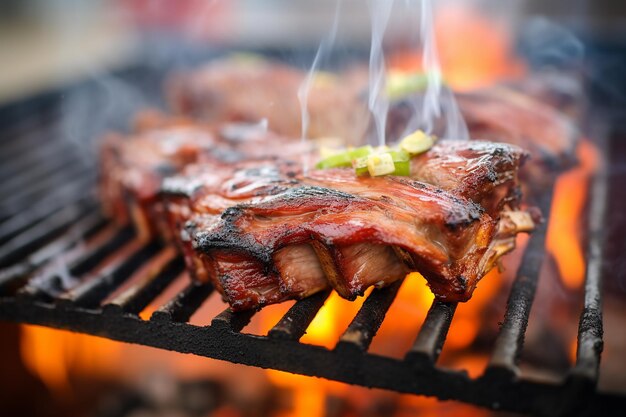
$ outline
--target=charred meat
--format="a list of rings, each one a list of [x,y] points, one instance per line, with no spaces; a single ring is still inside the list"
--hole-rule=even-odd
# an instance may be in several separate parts
[[[455,94],[459,109],[467,125],[470,137],[479,140],[504,142],[518,146],[528,151],[531,158],[521,171],[520,176],[527,195],[537,191],[541,193],[552,174],[566,169],[573,164],[575,148],[579,135],[570,119],[558,110],[538,99],[505,86],[498,86],[474,91]],[[389,112],[389,119],[387,133],[389,137],[397,137],[401,136],[415,111],[411,102],[412,96],[392,102]]]
[[[444,141],[413,162],[413,177],[357,178],[350,169],[314,170],[305,175],[300,170],[300,164],[272,161],[245,164],[229,173],[217,175],[200,166],[187,167],[186,174],[165,180],[163,195],[171,229],[182,230],[178,243],[194,276],[198,279],[212,282],[234,309],[249,309],[294,298],[301,298],[331,286],[344,298],[353,299],[371,285],[383,286],[402,278],[410,271],[419,271],[425,276],[434,292],[440,299],[459,301],[468,299],[479,279],[494,265],[498,258],[515,247],[512,238],[522,227],[520,221],[533,222],[525,211],[518,211],[516,172],[525,155],[519,148],[501,144],[460,141]],[[514,213],[517,223],[501,213]],[[488,203],[488,210],[480,203]]]
[[[471,135],[511,143],[445,140],[405,162],[405,176],[358,177],[351,168],[302,169],[311,156],[309,147],[295,138],[302,134],[297,93],[305,74],[284,65],[242,57],[220,60],[198,71],[172,79],[167,89],[176,117],[147,113],[138,118],[135,134],[127,137],[112,134],[103,142],[101,190],[106,210],[121,221],[132,220],[145,240],[157,236],[174,243],[183,254],[190,273],[197,280],[212,283],[234,310],[252,309],[289,299],[298,299],[331,287],[346,299],[353,299],[372,286],[385,286],[415,271],[422,274],[439,300],[462,301],[469,299],[478,281],[497,263],[500,257],[514,248],[516,233],[530,231],[538,219],[522,206],[518,173],[527,156],[526,148],[544,164],[570,145],[566,124],[554,123],[554,113],[535,114],[534,104],[512,93],[488,92],[462,96],[461,109],[468,119]],[[341,136],[346,144],[363,138],[370,122],[362,97],[365,81],[358,70],[350,76],[314,73],[307,107],[311,118],[308,137]],[[390,129],[401,129],[401,106],[392,104]]]
[[[112,134],[105,137],[101,144],[100,189],[105,210],[109,215],[122,223],[132,220],[143,239],[147,240],[159,234],[169,236],[169,229],[162,227],[164,216],[161,203],[158,197],[164,179],[182,172],[188,165],[199,163],[209,166],[214,170],[227,170],[231,165],[250,160],[262,160],[280,153],[287,156],[303,153],[308,145],[268,132],[263,124],[229,123],[208,126],[179,119],[144,114],[138,117],[136,133],[127,136]]]

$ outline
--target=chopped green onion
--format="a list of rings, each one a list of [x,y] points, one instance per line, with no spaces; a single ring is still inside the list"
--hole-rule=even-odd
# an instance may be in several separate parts
[[[326,169],[340,167],[347,167],[351,166],[351,162],[352,160],[347,152],[342,152],[337,154],[329,156],[320,161],[316,165],[316,169]]]
[[[353,167],[357,176],[362,176],[367,175],[369,174],[368,167],[368,156],[363,157],[359,158],[353,160]]]
[[[405,162],[410,160],[410,154],[404,150],[400,149],[401,150],[396,150],[388,152],[392,155],[392,157],[394,162]]]
[[[368,145],[362,147],[346,150],[342,152],[332,154],[321,160],[316,166],[317,169],[323,169],[352,166],[357,176],[378,176],[391,174],[396,175],[406,176],[410,175],[410,159],[411,155],[403,149],[395,149],[391,150],[387,147],[379,147],[375,149]]]
[[[316,169],[324,169],[342,167],[350,167],[353,160],[366,156],[372,153],[373,150],[371,146],[367,145],[362,147],[351,149],[328,156],[316,164]]]
[[[400,148],[405,151],[412,155],[419,154],[425,152],[431,148],[434,144],[434,140],[433,136],[425,134],[422,130],[418,130],[413,133],[407,136],[401,140],[400,144]]]
[[[371,145],[368,145],[350,150],[349,151],[350,155],[352,159],[355,159],[367,156],[373,153],[373,149]]]
[[[393,161],[392,155],[389,153],[381,153],[379,154],[375,154],[368,156],[367,167],[369,172],[372,177],[386,175],[394,173],[395,169],[395,165]]]
[[[410,94],[426,90],[428,83],[428,76],[424,73],[415,73],[411,74],[398,71],[392,71],[387,78],[386,83],[386,95],[392,100],[401,98]]]
[[[410,176],[410,161],[406,160],[408,161],[394,161],[395,170],[394,171],[393,175],[400,176]]]
[[[395,168],[393,175],[402,176],[410,176],[410,155],[402,149],[397,151],[390,151]]]
[[[352,165],[357,176],[363,176],[367,175],[376,176],[390,174],[402,176],[410,176],[410,155],[403,150],[369,154],[367,157],[358,158],[353,161]],[[389,165],[389,158],[391,158],[391,162],[393,165],[393,171],[391,171],[391,165]]]

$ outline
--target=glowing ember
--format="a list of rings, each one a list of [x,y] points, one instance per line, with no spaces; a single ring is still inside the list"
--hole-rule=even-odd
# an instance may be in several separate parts
[[[464,7],[456,4],[452,7],[444,5],[439,7],[435,16],[435,25],[436,41],[444,79],[446,83],[456,91],[469,91],[490,85],[499,80],[518,78],[526,73],[524,64],[514,56],[514,50],[511,35],[506,27],[495,22],[469,7]],[[406,72],[424,71],[422,56],[417,52],[406,50],[398,50],[389,57],[389,66],[394,69]],[[481,45],[481,48],[467,48],[467,45]],[[457,42],[462,38],[464,42]]]
[[[36,326],[22,326],[21,353],[22,359],[31,372],[42,380],[51,391],[58,395],[65,397],[72,394],[71,379],[75,371],[79,370],[85,375],[95,375],[117,377],[121,354],[124,348],[120,343],[87,335],[78,334]]]
[[[583,214],[584,208],[587,198],[589,183],[597,165],[598,157],[598,151],[590,142],[585,140],[578,145],[577,154],[580,164],[559,177],[556,183],[551,217],[548,231],[546,247],[553,256],[557,265],[563,284],[570,289],[579,288],[583,283],[585,271],[585,261],[581,237]]]
[[[456,90],[469,90],[491,84],[495,81],[517,77],[525,73],[524,66],[519,59],[515,58],[512,37],[508,29],[504,26],[484,15],[471,7],[463,7],[457,3],[453,6],[443,6],[439,9],[435,21],[437,45],[440,51],[440,58],[445,81]],[[468,45],[480,45],[480,47],[468,47]]]

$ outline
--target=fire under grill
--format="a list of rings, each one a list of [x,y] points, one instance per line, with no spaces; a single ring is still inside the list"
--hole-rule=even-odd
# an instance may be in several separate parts
[[[602,341],[601,290],[602,231],[607,189],[606,177],[600,172],[594,181],[591,199],[584,307],[579,321],[577,361],[560,384],[523,379],[517,366],[545,252],[546,223],[542,224],[529,240],[508,299],[506,311],[484,375],[472,379],[464,372],[439,367],[437,363],[457,305],[435,301],[404,360],[368,353],[368,349],[395,298],[402,282],[372,291],[333,349],[298,342],[330,293],[320,293],[295,303],[265,336],[241,333],[255,312],[234,313],[227,308],[206,326],[191,325],[188,320],[213,293],[212,286],[190,283],[172,299],[157,308],[147,320],[138,315],[180,277],[185,265],[179,257],[171,256],[133,285],[118,291],[142,265],[169,251],[158,242],[137,246],[100,265],[135,239],[132,228],[117,228],[101,215],[94,189],[96,172],[80,147],[65,138],[58,96],[45,97],[5,107],[0,123],[0,319],[59,328],[137,344],[360,385],[460,401],[490,408],[544,416],[567,415],[597,415],[598,411],[626,409],[626,397],[596,392]],[[74,280],[69,289],[59,273],[45,267],[64,254],[68,254],[67,271]],[[552,191],[537,201],[545,216],[549,219]],[[100,233],[107,237],[84,249],[81,242]]]

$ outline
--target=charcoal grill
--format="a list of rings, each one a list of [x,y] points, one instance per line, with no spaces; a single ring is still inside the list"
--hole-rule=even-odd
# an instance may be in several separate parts
[[[175,297],[158,308],[147,320],[138,316],[168,285],[180,278],[184,263],[176,255],[166,259],[160,268],[149,272],[142,280],[110,299],[110,295],[123,285],[138,268],[166,250],[158,241],[138,247],[92,273],[101,261],[135,238],[132,228],[117,228],[94,247],[81,251],[79,242],[114,226],[101,214],[94,190],[95,174],[90,158],[75,144],[67,141],[61,122],[65,90],[16,103],[2,109],[0,134],[0,319],[46,326],[242,364],[319,377],[364,386],[462,401],[484,407],[543,416],[616,414],[626,408],[626,396],[597,392],[596,387],[602,348],[601,273],[603,242],[601,233],[607,194],[607,183],[602,171],[595,178],[591,197],[588,257],[583,311],[580,317],[576,363],[560,383],[539,382],[520,377],[517,365],[544,255],[546,224],[542,224],[530,239],[509,295],[506,312],[485,373],[477,378],[471,378],[464,372],[442,368],[436,364],[456,309],[456,304],[433,302],[412,347],[401,360],[370,353],[368,349],[395,298],[401,283],[372,291],[333,349],[299,342],[330,292],[320,293],[295,303],[265,337],[241,332],[255,312],[234,313],[227,308],[206,326],[189,324],[190,318],[214,291],[209,284],[190,283]],[[64,290],[61,277],[54,273],[30,276],[60,255],[72,251],[80,253],[69,261],[68,275],[84,278],[69,290]],[[545,216],[550,217],[551,189],[537,201]],[[92,82],[79,88],[93,88]]]

